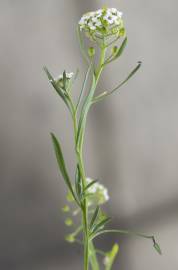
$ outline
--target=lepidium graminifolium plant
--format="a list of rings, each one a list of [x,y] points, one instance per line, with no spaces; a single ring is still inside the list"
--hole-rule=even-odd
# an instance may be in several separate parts
[[[72,93],[74,83],[77,78],[78,72],[75,73],[63,71],[62,75],[54,78],[46,67],[44,69],[51,84],[68,109],[72,119],[73,124],[74,142],[74,148],[76,159],[76,168],[74,173],[75,177],[69,175],[60,143],[56,136],[52,132],[51,135],[53,144],[59,169],[66,185],[67,189],[67,204],[61,209],[64,213],[66,226],[70,227],[70,233],[66,236],[66,240],[70,243],[80,244],[83,249],[83,269],[87,270],[91,269],[96,270],[102,269],[111,270],[115,259],[119,249],[119,245],[115,243],[110,251],[106,250],[99,250],[93,241],[99,236],[112,233],[142,237],[151,240],[156,251],[161,255],[161,249],[155,240],[154,236],[117,228],[111,229],[106,227],[111,220],[103,210],[102,205],[109,201],[108,189],[96,179],[91,178],[86,176],[83,154],[84,137],[88,112],[93,105],[103,100],[120,89],[138,70],[142,64],[139,61],[137,64],[124,80],[119,83],[114,89],[97,94],[96,92],[99,80],[104,69],[114,61],[118,60],[121,56],[127,44],[127,38],[122,17],[122,13],[115,8],[109,8],[105,7],[96,11],[87,13],[82,16],[78,24],[77,31],[79,43],[83,58],[87,65],[87,69],[81,89],[77,92],[78,98],[75,102]],[[100,255],[103,259],[99,259]]]

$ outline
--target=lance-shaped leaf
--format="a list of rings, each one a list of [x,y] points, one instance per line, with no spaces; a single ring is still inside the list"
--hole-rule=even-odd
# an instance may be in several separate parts
[[[67,80],[66,71],[64,69],[63,76],[63,81],[64,89],[66,89],[66,84]]]
[[[106,257],[104,258],[105,270],[111,270],[115,259],[119,251],[119,246],[118,244],[114,244],[114,245],[111,250],[111,251],[106,253]]]
[[[85,127],[86,123],[87,114],[92,103],[93,97],[96,87],[96,80],[94,74],[93,76],[92,85],[90,91],[86,97],[83,104],[81,111],[80,117],[79,120],[77,136],[77,148],[79,149],[81,145],[83,140]]]
[[[158,253],[158,254],[162,255],[162,252],[160,247],[158,243],[156,242],[154,236],[153,238],[153,246]]]
[[[106,224],[107,223],[112,219],[109,217],[107,217],[103,219],[98,223],[93,226],[92,232],[90,236],[93,238],[93,235],[97,234],[97,232],[104,228],[104,227]]]
[[[69,109],[69,107],[68,98],[62,89],[58,86],[57,85],[54,78],[53,77],[47,68],[48,67],[45,67],[43,68],[50,82],[57,93],[62,99]]]
[[[80,202],[82,198],[83,189],[82,185],[82,181],[80,171],[78,163],[77,165],[75,177],[75,185],[76,193],[79,199]]]
[[[84,91],[86,87],[89,76],[91,69],[92,65],[92,61],[89,66],[85,75],[84,82],[83,80],[82,88],[80,92],[80,93],[77,103],[76,107],[76,111],[77,111],[80,105],[84,92]]]
[[[108,96],[112,94],[116,91],[122,86],[137,72],[141,66],[142,63],[139,61],[137,65],[129,74],[123,82],[122,82],[112,90],[110,91],[105,91],[101,94],[93,99],[93,103],[95,103],[102,100]]]
[[[78,25],[77,30],[77,35],[80,47],[81,52],[85,60],[88,65],[90,64],[90,61],[86,52],[83,38],[82,37],[81,30],[80,32],[80,28]]]
[[[104,64],[105,65],[110,63],[115,60],[121,56],[127,44],[127,38],[126,36],[122,43],[120,47],[118,48],[117,49],[112,58],[110,60],[110,58],[107,60],[106,61]]]
[[[94,180],[92,181],[85,187],[84,192],[87,190],[93,185],[98,182],[98,180]]]
[[[121,56],[127,44],[127,36],[123,41],[120,47],[116,53],[115,55],[115,59],[116,59]]]
[[[155,237],[153,236],[147,235],[142,233],[130,231],[128,230],[122,230],[113,229],[109,230],[101,230],[97,232],[91,236],[91,240],[95,238],[100,235],[110,233],[115,233],[128,235],[141,237],[146,239],[150,239],[153,243],[153,246],[157,252],[161,255],[162,253],[161,249],[157,242],[155,241]]]
[[[98,217],[100,208],[98,207],[100,206],[97,206],[93,214],[90,224],[90,227],[89,225],[91,232],[93,229],[93,227]]]
[[[53,133],[51,133],[52,140],[55,152],[58,165],[65,182],[76,202],[78,203],[78,201],[73,190],[71,182],[69,177],[67,171],[65,163],[62,152],[61,147],[59,142]]]

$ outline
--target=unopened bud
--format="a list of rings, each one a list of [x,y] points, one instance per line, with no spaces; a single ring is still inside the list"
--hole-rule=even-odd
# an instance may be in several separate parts
[[[68,226],[72,226],[73,224],[73,222],[71,218],[67,218],[65,221],[65,224]]]
[[[93,47],[89,47],[88,52],[89,56],[92,57],[95,55],[95,48]]]
[[[71,243],[75,242],[75,238],[73,234],[70,234],[65,237],[66,241],[70,242]]]
[[[119,47],[116,46],[112,47],[112,55],[115,55],[117,53],[118,49],[118,48]]]
[[[124,36],[125,34],[125,28],[121,28],[119,31],[119,35],[121,36]]]

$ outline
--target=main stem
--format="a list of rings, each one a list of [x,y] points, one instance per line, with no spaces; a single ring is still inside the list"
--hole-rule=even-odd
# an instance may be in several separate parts
[[[82,214],[83,232],[84,250],[84,270],[88,270],[89,260],[89,246],[88,227],[88,210],[87,199],[85,198],[82,205]],[[85,188],[86,184],[86,179],[84,166],[83,157],[83,153],[82,149],[83,145],[81,144],[80,148],[77,148],[77,136],[78,126],[76,112],[74,108],[73,109],[73,122],[74,126],[75,142],[75,149],[76,153],[77,161],[79,168],[82,181],[83,188]]]
[[[91,263],[93,270],[99,270],[99,266],[97,260],[93,243],[89,239],[88,215],[88,208],[87,197],[85,197],[85,198],[82,205],[82,215],[83,231],[84,251],[84,270],[88,270],[89,268],[89,253],[91,253],[92,258]],[[77,160],[79,168],[82,181],[83,188],[87,187],[86,186],[86,178],[84,165],[83,156],[83,139],[79,149],[77,146],[75,148]],[[97,84],[102,71],[105,58],[106,48],[103,46],[101,49],[100,59],[98,67],[95,74],[95,84],[94,89],[96,89]],[[75,143],[77,144],[77,138],[78,126],[77,117],[75,109],[74,108],[73,115],[74,130],[75,136]],[[84,136],[84,130],[82,136],[83,138]],[[89,109],[92,103],[91,101]]]

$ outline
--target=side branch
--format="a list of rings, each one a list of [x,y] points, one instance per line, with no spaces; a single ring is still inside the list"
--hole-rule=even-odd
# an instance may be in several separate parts
[[[108,92],[109,91],[104,91],[103,93],[93,99],[92,103],[94,103],[98,102],[102,100],[108,96],[112,94],[122,86],[137,72],[141,66],[142,63],[139,61],[137,65],[131,72],[124,81],[117,86],[112,90]]]

